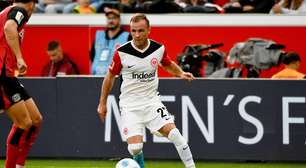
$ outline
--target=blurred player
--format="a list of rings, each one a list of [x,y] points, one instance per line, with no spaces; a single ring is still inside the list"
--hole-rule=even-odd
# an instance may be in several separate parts
[[[106,104],[108,95],[112,88],[116,75],[122,74],[123,81],[121,86],[120,105],[122,121],[121,125],[123,134],[127,138],[128,150],[133,157],[139,164],[143,168],[144,164],[142,148],[143,148],[143,135],[145,127],[149,129],[153,133],[160,134],[168,138],[175,146],[181,159],[184,163],[186,168],[194,168],[195,166],[190,149],[185,139],[176,127],[173,117],[169,114],[166,108],[161,101],[157,90],[158,86],[157,68],[159,64],[167,71],[173,75],[190,81],[194,79],[193,74],[184,71],[168,57],[165,46],[149,39],[150,27],[149,21],[144,14],[136,14],[131,18],[130,25],[130,31],[132,36],[132,40],[124,44],[116,51],[111,65],[102,85],[100,101],[98,108],[98,114],[103,122],[107,112]]]
[[[14,4],[4,9],[0,14],[0,25],[1,23],[0,37],[0,109],[5,110],[9,118],[12,120],[13,124],[12,128],[8,136],[5,168],[20,168],[24,167],[25,161],[30,149],[36,138],[39,131],[41,120],[42,122],[42,117],[35,103],[25,90],[23,86],[14,75],[16,69],[20,75],[24,75],[27,70],[27,66],[23,58],[20,47],[20,43],[23,37],[24,32],[23,28],[31,16],[32,13],[35,6],[35,0],[15,0]]]

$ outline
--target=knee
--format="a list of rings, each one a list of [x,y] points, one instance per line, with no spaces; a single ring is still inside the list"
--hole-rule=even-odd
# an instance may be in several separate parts
[[[131,155],[134,156],[138,154],[142,151],[143,145],[143,143],[136,143],[134,144],[128,144],[128,150]]]
[[[173,130],[177,128],[176,127],[174,123],[169,123],[165,125],[159,130],[158,131],[158,132],[167,137],[168,135],[169,137],[169,133]]]
[[[19,127],[26,130],[30,128],[31,127],[33,123],[31,119],[29,118],[25,118],[24,120],[20,122],[20,126]]]
[[[44,118],[40,115],[36,116],[32,119],[32,124],[36,126],[41,124],[43,119]]]

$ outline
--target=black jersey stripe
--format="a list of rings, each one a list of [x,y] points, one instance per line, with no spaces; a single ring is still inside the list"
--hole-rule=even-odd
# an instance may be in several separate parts
[[[152,40],[150,40],[150,45],[148,49],[143,53],[142,53],[138,51],[133,47],[131,43],[133,42],[131,41],[122,46],[117,50],[120,52],[127,53],[127,54],[135,56],[135,57],[144,58],[148,56],[157,50],[161,47],[162,47],[162,45]]]

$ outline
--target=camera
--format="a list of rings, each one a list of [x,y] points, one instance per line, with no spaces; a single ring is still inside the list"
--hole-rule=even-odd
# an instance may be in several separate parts
[[[210,74],[214,71],[215,71],[218,66],[219,63],[225,57],[224,53],[218,50],[210,50],[216,48],[223,46],[223,43],[218,43],[216,44],[206,45],[202,44],[188,45],[184,47],[183,52],[177,56],[177,60],[179,65],[182,69],[183,71],[192,73],[195,77],[199,77],[204,76],[202,72],[203,66],[203,62],[205,61],[210,66],[206,66],[205,71],[205,76],[206,75]]]

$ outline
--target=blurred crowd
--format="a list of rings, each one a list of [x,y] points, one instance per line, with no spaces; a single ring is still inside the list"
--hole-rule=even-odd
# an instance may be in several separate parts
[[[121,13],[133,13],[137,12],[146,13],[257,13],[276,14],[280,13],[293,14],[299,14],[306,13],[306,0],[37,0],[39,1],[35,11],[37,13],[73,13],[86,14],[103,13],[106,7],[119,9]]]

